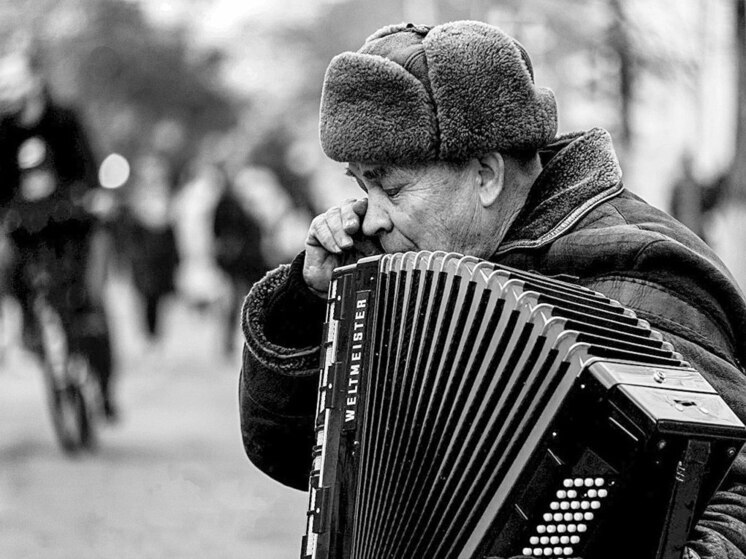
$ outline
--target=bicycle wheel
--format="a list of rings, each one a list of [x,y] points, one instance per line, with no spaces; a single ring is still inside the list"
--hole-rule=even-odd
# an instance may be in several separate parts
[[[99,391],[87,357],[78,352],[70,352],[67,335],[58,314],[49,305],[39,302],[36,307],[41,337],[43,367],[45,374],[49,405],[54,431],[61,448],[66,452],[73,453],[84,449],[91,450],[95,448],[97,440],[95,430],[95,411],[100,408]]]
[[[78,355],[72,355],[68,361],[68,367],[70,374],[69,382],[62,384],[50,383],[49,398],[50,411],[55,434],[61,447],[65,452],[74,453],[83,450],[92,450],[96,448],[97,441],[94,416],[95,402],[91,382],[89,367],[86,359]]]

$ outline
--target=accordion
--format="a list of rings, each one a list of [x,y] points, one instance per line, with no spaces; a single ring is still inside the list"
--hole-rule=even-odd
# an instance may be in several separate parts
[[[333,272],[323,341],[307,527],[301,550],[302,559],[433,559],[525,556],[592,559],[635,558],[679,559],[690,530],[728,470],[746,438],[746,428],[710,385],[644,319],[599,293],[556,279],[503,267],[471,257],[441,252],[412,252],[371,257]]]

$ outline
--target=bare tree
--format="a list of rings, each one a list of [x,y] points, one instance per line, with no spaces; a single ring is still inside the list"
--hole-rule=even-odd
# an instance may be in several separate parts
[[[734,23],[737,72],[737,117],[734,159],[728,182],[728,198],[734,198],[740,201],[746,201],[746,0],[733,0],[735,14]]]
[[[609,29],[609,45],[618,62],[619,74],[618,78],[619,120],[619,137],[620,143],[624,150],[629,150],[632,142],[632,116],[633,98],[637,73],[635,58],[630,32],[631,24],[628,18],[622,0],[609,0],[609,5],[612,16]]]
[[[733,31],[737,79],[736,84],[736,130],[733,160],[731,166],[720,181],[719,193],[714,211],[718,214],[717,226],[714,237],[714,248],[729,268],[742,289],[746,289],[746,259],[744,259],[744,246],[746,246],[746,230],[742,227],[746,216],[746,0],[731,0],[732,4],[734,26]]]
[[[130,155],[145,145],[158,122],[167,119],[182,123],[187,131],[190,146],[196,147],[204,133],[230,128],[235,119],[233,101],[220,86],[217,76],[221,61],[218,53],[191,50],[186,33],[179,29],[163,32],[148,21],[137,3],[114,0],[28,0],[23,3],[0,0],[0,39],[17,29],[27,30],[38,44],[54,96],[73,102],[83,110],[96,144],[107,150],[115,150]]]

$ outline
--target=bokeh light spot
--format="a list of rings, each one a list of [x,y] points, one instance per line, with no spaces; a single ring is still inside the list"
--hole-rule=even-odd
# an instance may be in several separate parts
[[[128,161],[121,155],[113,153],[105,158],[100,167],[99,172],[99,182],[104,188],[115,189],[121,187],[128,179],[130,175],[130,166]]]

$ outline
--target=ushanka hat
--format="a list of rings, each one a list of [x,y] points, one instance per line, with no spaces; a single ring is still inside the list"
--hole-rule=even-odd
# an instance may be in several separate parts
[[[403,24],[384,27],[369,37],[358,52],[345,52],[333,58],[327,70],[323,87],[320,114],[320,136],[323,152],[336,161],[407,163],[437,160],[461,161],[492,151],[507,153],[526,153],[544,146],[554,138],[557,128],[556,102],[550,89],[535,87],[530,59],[521,45],[496,27],[475,21],[459,21],[433,27]]]

